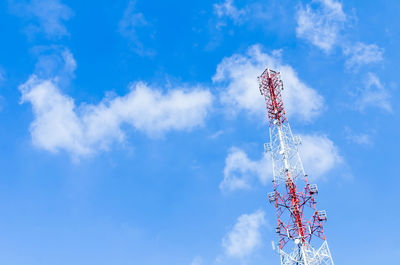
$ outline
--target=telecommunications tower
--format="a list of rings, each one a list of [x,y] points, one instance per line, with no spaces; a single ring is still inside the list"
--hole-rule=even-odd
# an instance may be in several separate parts
[[[274,191],[268,194],[268,201],[276,207],[277,217],[277,224],[276,232],[279,238],[279,247],[278,251],[280,255],[281,265],[334,265],[325,236],[323,226],[327,218],[326,211],[317,211],[315,198],[319,192],[316,184],[309,184],[298,151],[298,145],[302,143],[299,137],[294,137],[285,113],[282,96],[283,84],[279,73],[268,68],[258,77],[260,93],[265,99],[269,122],[270,143],[265,144],[265,151],[271,153],[273,166],[274,183]]]

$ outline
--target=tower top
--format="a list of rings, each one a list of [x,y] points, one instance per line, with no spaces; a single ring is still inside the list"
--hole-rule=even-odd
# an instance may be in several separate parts
[[[269,120],[269,124],[270,128],[273,124],[282,124],[287,122],[287,119],[284,107],[282,96],[283,85],[280,74],[279,72],[267,68],[258,78],[259,84],[260,93],[264,96]]]

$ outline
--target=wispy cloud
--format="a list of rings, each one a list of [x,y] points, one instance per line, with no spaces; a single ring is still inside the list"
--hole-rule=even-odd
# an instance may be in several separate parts
[[[220,101],[233,116],[239,111],[245,111],[252,115],[258,115],[260,116],[265,114],[265,105],[263,97],[260,94],[258,89],[257,77],[264,71],[267,66],[281,72],[282,77],[285,88],[283,94],[286,110],[288,115],[302,121],[309,121],[321,113],[324,105],[322,96],[313,89],[300,80],[295,70],[289,65],[283,64],[280,55],[280,51],[276,51],[271,54],[263,53],[261,45],[253,45],[243,54],[235,54],[230,57],[224,58],[218,66],[212,81],[220,86]]]
[[[141,37],[146,39],[150,39],[154,37],[154,32],[151,28],[151,24],[148,22],[143,13],[136,11],[136,0],[131,0],[125,10],[122,18],[119,22],[119,31],[121,35],[129,40],[133,51],[139,55],[144,56],[151,56],[155,54],[155,51],[150,48],[145,46]]]
[[[219,130],[209,136],[210,139],[216,139],[218,138],[225,133],[224,130]]]
[[[74,77],[77,64],[73,55],[69,49],[65,47],[56,45],[49,46],[37,46],[32,49],[33,53],[38,59],[35,65],[35,74],[43,79],[50,79],[56,76],[58,83],[66,84]]]
[[[13,0],[9,0],[10,11],[15,14],[23,18],[27,23],[25,30],[26,34],[31,37],[38,33],[43,33],[47,37],[52,39],[70,35],[64,23],[70,19],[73,15],[72,10],[58,0],[32,0],[27,3],[16,2]]]
[[[62,93],[59,86],[59,79],[56,75],[52,78],[42,78],[35,73],[23,84],[19,88],[22,94],[21,103],[29,102],[32,106],[34,119],[30,127],[33,145],[51,152],[56,152],[62,150],[69,152],[74,158],[90,155],[100,150],[107,150],[113,142],[122,142],[126,138],[122,128],[124,124],[129,125],[151,137],[159,137],[167,132],[175,130],[180,131],[190,130],[203,125],[211,107],[212,95],[208,90],[199,86],[189,87],[184,86],[164,92],[141,82],[130,85],[130,92],[123,96],[109,97],[104,98],[99,104],[82,104],[76,107],[74,99]],[[66,52],[62,56],[64,60],[65,68],[70,70],[76,66],[70,53]]]
[[[248,12],[248,7],[241,9],[237,8],[234,4],[234,0],[226,0],[223,2],[214,4],[214,10],[218,17],[221,18],[226,18],[230,19],[236,24],[241,24],[246,18],[246,16]],[[217,26],[218,27],[223,25],[221,21],[220,22]]]
[[[299,38],[305,39],[327,53],[336,45],[342,48],[342,52],[346,59],[345,64],[346,69],[357,72],[364,66],[376,63],[383,62],[384,49],[375,44],[368,44],[358,41],[359,42],[350,41],[349,38],[341,35],[342,30],[344,30],[345,23],[349,23],[348,16],[343,12],[343,8],[341,3],[335,0],[313,0],[311,5],[300,6],[297,12],[297,26],[296,31]],[[358,111],[363,111],[368,107],[377,107],[387,111],[391,111],[390,96],[389,92],[383,87],[377,74],[368,73],[364,81],[364,87],[350,92],[354,97],[354,104],[352,104]]]
[[[333,0],[314,0],[312,5],[307,4],[305,7],[301,5],[297,12],[297,26],[296,30],[297,36],[310,42],[324,51],[328,53],[337,42],[341,31],[347,18],[342,8],[342,4],[340,2]]]
[[[223,239],[222,244],[225,250],[226,255],[232,257],[237,258],[241,258],[249,255],[256,249],[261,245],[261,236],[260,229],[265,223],[265,212],[260,210],[259,210],[251,214],[244,214],[240,216],[231,231],[230,230]]]
[[[375,63],[383,61],[383,56],[384,50],[375,44],[365,44],[360,42],[356,42],[358,43],[346,45],[344,48],[344,54],[349,57],[346,61],[346,67],[349,69],[353,69],[358,70],[362,66],[368,64]]]
[[[355,101],[354,105],[358,110],[363,111],[370,107],[374,107],[379,108],[388,112],[392,112],[392,108],[390,100],[390,95],[386,88],[384,87],[379,78],[376,74],[372,73],[368,73],[364,80],[364,86],[356,90],[353,94]]]
[[[348,127],[346,127],[345,126],[344,131],[346,135],[346,138],[349,142],[358,144],[359,145],[369,146],[373,144],[373,142],[371,138],[371,135],[367,133],[356,133]]]
[[[6,79],[6,74],[5,70],[1,67],[0,68],[0,84],[6,80],[7,78]]]
[[[262,23],[272,18],[275,12],[270,11],[273,9],[276,11],[277,7],[275,1],[270,1],[268,4],[263,1],[254,1],[241,7],[239,7],[235,4],[234,0],[225,0],[217,2],[213,6],[213,10],[216,16],[214,24],[217,29],[221,29],[225,26],[229,26],[228,25],[230,21],[233,25],[241,26],[239,25],[249,24],[253,25],[258,24],[262,25]]]

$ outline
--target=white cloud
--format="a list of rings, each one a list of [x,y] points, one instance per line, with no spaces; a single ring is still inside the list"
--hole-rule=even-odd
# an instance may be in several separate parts
[[[344,54],[349,57],[346,61],[346,67],[349,69],[353,68],[357,69],[361,66],[367,64],[375,63],[383,61],[383,56],[384,50],[375,44],[370,44],[370,45],[359,42],[353,45],[349,45],[344,47]]]
[[[22,94],[21,102],[30,102],[35,116],[30,128],[33,144],[50,152],[56,152],[62,150],[69,152],[75,158],[89,155],[100,150],[107,150],[112,143],[124,141],[125,135],[122,126],[129,125],[151,137],[159,137],[172,130],[190,130],[198,126],[202,126],[211,107],[213,97],[209,91],[199,86],[182,86],[164,93],[160,90],[141,82],[130,85],[130,92],[123,96],[105,97],[98,105],[81,103],[78,107],[72,98],[62,93],[60,87],[65,85],[73,76],[77,65],[72,53],[67,49],[54,46],[38,48],[39,59],[35,67],[35,73],[23,84],[19,88]]]
[[[248,189],[258,181],[264,185],[268,182],[267,181],[273,178],[272,171],[272,162],[269,154],[264,154],[260,160],[251,160],[243,150],[233,147],[229,152],[225,161],[224,178],[220,185],[220,189],[226,191],[233,191],[243,189]],[[340,164],[343,160],[339,153],[337,146],[325,135],[312,134],[314,135],[301,135],[302,143],[299,148],[299,152],[304,166],[305,172],[309,175],[310,179],[317,179],[322,177]]]
[[[239,217],[236,223],[233,228],[223,239],[222,244],[224,248],[227,255],[233,257],[239,258],[244,257],[252,253],[255,249],[261,245],[261,236],[260,229],[265,223],[265,212],[260,210],[259,210],[251,214],[244,214]]]
[[[259,116],[266,115],[264,98],[260,95],[258,87],[257,78],[267,67],[281,72],[284,85],[283,95],[284,99],[286,112],[289,117],[293,117],[303,121],[310,121],[322,111],[323,107],[323,98],[316,91],[305,84],[300,80],[295,70],[289,65],[282,63],[280,57],[280,51],[274,51],[271,55],[263,53],[260,45],[254,45],[249,48],[245,54],[235,54],[230,57],[223,59],[221,63],[217,66],[217,70],[212,82],[220,84],[220,100],[233,115],[242,110],[246,111],[251,114]]]
[[[299,147],[299,151],[303,164],[306,173],[310,179],[317,179],[323,177],[330,171],[340,164],[341,164],[343,160],[339,153],[337,146],[325,135],[312,134],[314,135],[301,135],[302,143]]]
[[[32,105],[35,119],[31,126],[32,139],[34,144],[49,151],[55,151],[58,149],[65,149],[76,154],[82,154],[89,153],[90,149],[84,139],[81,122],[74,111],[75,107],[73,99],[69,97],[62,95],[53,82],[49,80],[40,80],[35,76],[31,76],[27,82],[19,87],[22,94],[21,102],[30,102]]]
[[[220,185],[220,190],[232,191],[242,189],[246,189],[250,188],[252,182],[256,179],[265,184],[268,179],[272,179],[272,165],[270,157],[265,154],[260,160],[256,161],[250,160],[247,155],[243,150],[234,147],[231,148],[225,161],[224,178]]]
[[[130,0],[127,7],[122,18],[119,22],[119,31],[122,36],[130,40],[131,46],[134,52],[140,55],[150,56],[154,55],[155,52],[144,45],[142,39],[150,37],[154,35],[153,31],[149,30],[150,24],[146,19],[143,13],[136,11],[135,7],[136,1]],[[146,29],[144,35],[140,34],[140,29]]]
[[[141,131],[153,138],[172,130],[190,130],[203,124],[211,106],[212,96],[209,91],[198,87],[191,88],[190,90],[182,88],[163,93],[140,82],[130,86],[130,92],[123,96],[116,97],[111,99],[107,98],[97,105],[83,104],[77,108],[72,98],[63,94],[57,86],[57,82],[53,80],[44,80],[32,75],[27,82],[19,87],[22,94],[22,101],[31,103],[35,118],[30,128],[34,145],[54,153],[60,150],[65,150],[77,157],[90,154],[95,151],[108,148],[113,141],[122,142],[125,136],[121,127],[124,123],[133,126],[136,130]]]
[[[240,9],[235,6],[233,0],[225,0],[225,1],[219,4],[214,4],[214,10],[217,15],[219,18],[226,17],[232,19],[235,23],[240,24],[245,18],[247,13],[245,9]]]
[[[10,1],[10,8],[12,12],[28,20],[30,23],[26,29],[27,34],[31,35],[37,32],[43,32],[47,37],[54,38],[59,38],[65,36],[69,34],[64,24],[64,22],[69,20],[73,15],[72,10],[67,6],[62,3],[58,0],[32,0],[28,3],[15,3],[14,1]]]
[[[390,96],[389,92],[385,89],[380,80],[376,75],[372,73],[368,73],[364,81],[364,87],[357,90],[354,95],[355,99],[355,105],[360,111],[364,111],[367,107],[375,107],[380,108],[386,111],[391,112],[392,108],[390,101]]]
[[[349,23],[348,18],[343,11],[341,2],[333,0],[313,0],[313,5],[306,5],[306,7],[301,6],[298,10],[297,15],[297,21],[298,25],[296,31],[298,37],[305,39],[309,41],[326,52],[330,51],[335,44],[340,43],[343,53],[346,57],[345,67],[349,70],[358,71],[361,66],[374,63],[383,62],[384,49],[375,44],[367,44],[360,42],[347,42],[344,38],[339,41],[340,33],[344,27],[344,23]],[[353,105],[361,111],[372,106],[377,107],[390,112],[392,108],[389,100],[391,96],[381,83],[377,75],[369,73],[366,79],[364,88],[349,92],[355,96]]]
[[[305,39],[326,52],[329,52],[337,42],[339,34],[343,27],[346,20],[346,16],[342,9],[342,5],[340,2],[333,0],[314,0],[313,2],[316,6],[315,8],[310,5],[306,5],[306,7],[300,6],[297,12],[297,25],[296,32],[298,37]]]
[[[67,151],[75,158],[92,154],[100,150],[107,150],[112,143],[124,141],[125,135],[122,127],[127,124],[151,137],[160,137],[170,131],[187,131],[203,125],[212,105],[213,97],[210,91],[200,86],[182,86],[163,92],[140,81],[129,86],[130,91],[124,96],[106,96],[99,104],[84,104],[76,105],[74,99],[62,93],[60,88],[72,77],[77,66],[72,54],[68,49],[58,49],[50,50],[50,54],[41,54],[35,68],[35,73],[23,84],[19,86],[22,103],[28,102],[32,105],[34,120],[30,127],[33,144],[50,152]]]

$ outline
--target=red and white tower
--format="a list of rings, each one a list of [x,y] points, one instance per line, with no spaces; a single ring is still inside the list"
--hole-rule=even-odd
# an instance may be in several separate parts
[[[318,193],[317,185],[313,184],[309,184],[300,157],[298,150],[298,146],[301,142],[300,138],[293,136],[288,120],[285,113],[282,97],[283,84],[279,73],[268,68],[258,77],[260,93],[265,99],[269,122],[270,143],[265,144],[265,151],[271,153],[273,165],[274,185],[274,191],[267,194],[269,202],[276,207],[278,225],[276,229],[279,239],[279,252],[281,259],[281,265],[317,265],[321,264],[334,265],[325,236],[323,226],[327,219],[326,212],[317,210],[315,198]]]

